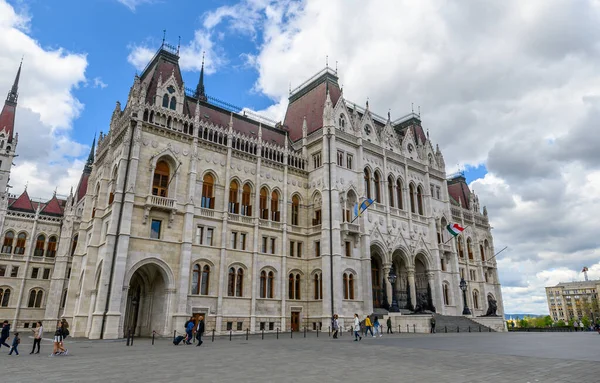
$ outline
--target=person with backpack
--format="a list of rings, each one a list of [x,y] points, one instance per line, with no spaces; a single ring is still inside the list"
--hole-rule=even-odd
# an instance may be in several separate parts
[[[338,339],[338,332],[339,328],[338,315],[336,314],[335,313],[332,319],[332,328],[334,332],[333,335],[333,339]]]
[[[36,354],[39,354],[40,350],[40,344],[43,337],[43,327],[42,322],[38,321],[37,324],[37,328],[31,330],[34,332],[34,341],[32,349],[30,353],[30,354],[34,354],[35,349],[37,344],[37,350]]]
[[[202,336],[205,330],[204,317],[201,316],[198,322],[198,324],[196,330],[196,337],[198,341],[197,347],[202,345],[203,341],[202,340]]]
[[[10,331],[10,325],[6,319],[3,323],[2,329],[0,333],[0,348],[3,346],[7,347],[10,349],[11,347],[5,342],[9,339]]]
[[[372,323],[370,317],[367,315],[364,321],[365,329],[365,336],[367,336],[369,332],[371,333],[372,337],[376,337],[375,336],[373,333],[372,327]]]
[[[15,355],[19,355],[18,348],[19,343],[20,345],[20,340],[19,333],[17,332],[15,332],[12,344],[12,346],[8,355],[12,355],[13,351],[17,354]]]
[[[65,318],[61,319],[63,336],[62,338],[61,347],[64,351],[65,350],[67,349],[64,347],[64,341],[70,334],[69,329],[68,331],[69,325]],[[65,352],[66,355],[66,351]]]
[[[184,326],[186,335],[185,342],[186,345],[190,345],[193,338],[193,331],[195,324],[193,317],[189,317],[191,318],[186,321]]]
[[[387,333],[390,334],[390,333],[393,334],[392,323],[391,319],[389,316],[386,322],[387,328]]]
[[[362,340],[362,336],[359,333],[361,329],[361,323],[359,319],[358,314],[355,313],[354,318],[354,324],[353,328],[354,330],[355,340],[353,341],[358,341]]]
[[[68,351],[63,346],[64,332],[63,325],[63,321],[58,321],[56,329],[54,334],[53,345],[53,353],[49,356],[67,355]]]

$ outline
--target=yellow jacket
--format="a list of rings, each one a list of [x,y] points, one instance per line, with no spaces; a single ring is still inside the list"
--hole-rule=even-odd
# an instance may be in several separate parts
[[[372,324],[370,318],[367,316],[365,319],[365,326],[368,327],[372,327]]]

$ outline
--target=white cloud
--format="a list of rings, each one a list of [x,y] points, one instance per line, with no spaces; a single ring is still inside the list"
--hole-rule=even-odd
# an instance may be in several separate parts
[[[75,169],[81,174],[83,165],[74,159],[84,154],[89,148],[72,140],[69,135],[73,122],[83,110],[83,105],[72,93],[73,89],[86,83],[85,72],[87,65],[86,55],[68,52],[61,48],[47,50],[27,34],[30,16],[18,13],[4,0],[0,0],[0,90],[4,95],[10,89],[17,71],[20,58],[24,56],[23,67],[20,79],[18,104],[15,130],[19,135],[17,150],[18,156],[14,161],[16,165],[11,172],[12,193],[21,193],[27,182],[30,196],[50,197],[56,186],[61,194],[68,194],[70,186],[77,184]]]
[[[600,219],[593,213],[600,211],[598,193],[600,186],[600,136],[596,132],[600,111],[598,104],[600,85],[597,63],[600,58],[600,2],[544,1],[504,1],[456,3],[440,0],[414,1],[386,0],[367,2],[357,0],[247,1],[221,8],[205,16],[205,30],[222,26],[257,39],[258,52],[242,52],[259,73],[254,89],[272,98],[276,103],[264,112],[281,121],[287,102],[288,84],[298,85],[323,67],[327,54],[331,65],[338,60],[340,78],[347,99],[363,105],[368,96],[372,110],[384,115],[390,107],[394,118],[406,114],[412,102],[422,108],[423,125],[430,130],[432,139],[440,144],[450,171],[459,166],[485,164],[490,173],[471,185],[480,196],[481,203],[487,206],[493,226],[496,250],[508,245],[510,250],[498,256],[506,311],[547,312],[544,286],[565,279],[582,279],[581,266],[591,266],[599,278]]]
[[[108,85],[105,83],[104,83],[100,77],[95,77],[93,80],[94,87],[97,88],[103,89],[107,87]]]
[[[142,71],[145,67],[151,60],[154,56],[157,51],[153,50],[146,46],[130,45],[128,48],[131,50],[126,60],[138,70]]]
[[[124,5],[128,8],[133,12],[135,11],[137,7],[143,4],[146,4],[153,3],[157,0],[116,0],[120,3]]]

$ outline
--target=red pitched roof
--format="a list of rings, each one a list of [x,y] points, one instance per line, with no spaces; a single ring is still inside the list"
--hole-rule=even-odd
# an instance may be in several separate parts
[[[41,214],[52,215],[57,215],[62,216],[63,214],[63,209],[60,202],[57,198],[55,194],[52,199],[46,203],[42,210],[41,209]]]
[[[80,201],[86,194],[87,193],[88,181],[90,174],[84,172],[81,177],[76,191],[76,201]]]
[[[35,212],[35,210],[31,200],[26,190],[9,206],[9,209],[30,212]]]
[[[341,91],[337,83],[337,78],[327,71],[325,73],[305,86],[296,93],[291,96],[284,121],[284,125],[288,127],[291,141],[296,141],[302,138],[302,129],[304,117],[306,117],[307,127],[307,135],[323,127],[323,111],[326,98],[327,82],[329,86],[330,97],[333,105],[336,105],[341,94]]]
[[[146,103],[154,104],[159,78],[162,78],[163,83],[169,79],[174,71],[176,81],[181,90],[183,87],[183,81],[178,62],[179,57],[176,55],[161,49],[149,64],[142,74],[141,81],[144,81],[146,78],[151,77],[147,90],[146,99]]]
[[[14,127],[15,118],[16,110],[16,105],[8,102],[6,102],[0,114],[0,132],[4,130],[8,137],[8,142],[12,142]]]
[[[460,206],[467,209],[469,208],[469,201],[470,191],[468,186],[464,177],[460,176],[448,181],[448,189],[450,197],[455,201],[458,206],[460,201]]]

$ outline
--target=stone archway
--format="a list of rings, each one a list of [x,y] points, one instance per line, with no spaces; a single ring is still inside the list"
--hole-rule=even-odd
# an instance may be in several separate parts
[[[424,254],[420,253],[415,257],[415,286],[416,294],[415,311],[419,312],[427,310],[436,312],[433,304],[432,289],[430,278],[431,273],[428,268],[428,263]]]
[[[153,331],[163,335],[168,315],[169,315],[167,290],[168,282],[162,267],[154,263],[146,263],[138,268],[132,275],[129,281],[128,291],[124,321],[123,331],[125,337],[130,329],[135,336],[151,336]]]
[[[373,308],[385,308],[387,305],[387,301],[385,291],[385,286],[383,266],[383,258],[376,247],[371,247],[371,276],[372,290]]]
[[[392,256],[392,263],[397,276],[397,279],[394,288],[398,305],[401,309],[413,310],[414,306],[414,303],[411,298],[411,290],[409,278],[408,266],[406,257],[402,250],[396,250]]]

